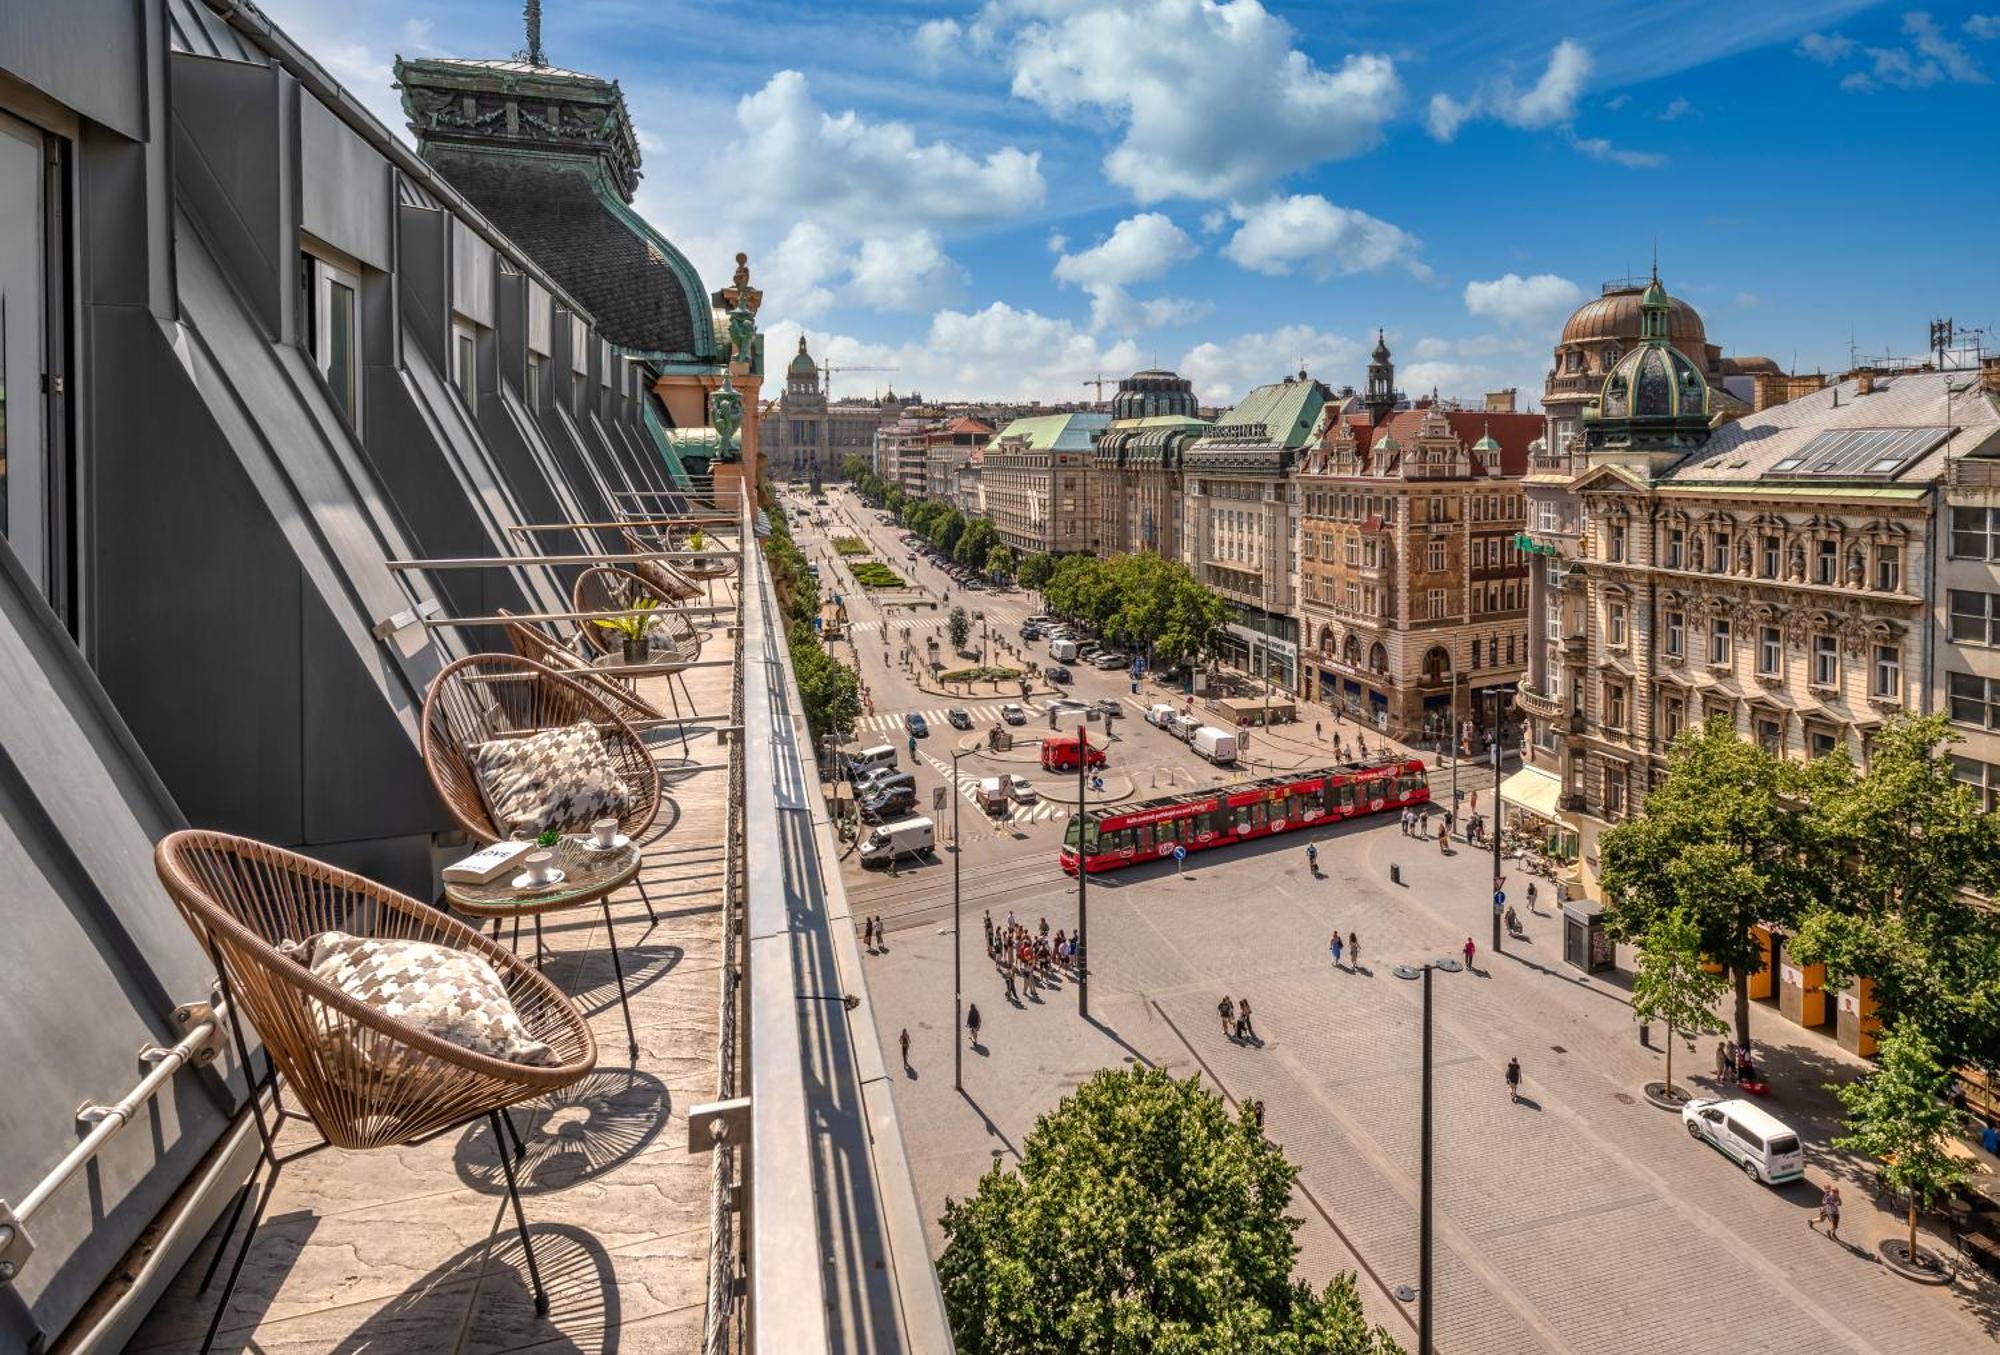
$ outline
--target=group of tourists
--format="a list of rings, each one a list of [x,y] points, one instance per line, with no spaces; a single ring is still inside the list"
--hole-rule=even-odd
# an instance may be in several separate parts
[[[1358,935],[1350,930],[1344,939],[1339,931],[1331,933],[1328,948],[1332,962],[1336,968],[1346,967],[1353,971],[1358,971],[1360,964],[1360,953]],[[1347,960],[1347,964],[1343,967],[1343,955]]]
[[[1003,925],[996,925],[989,910],[983,915],[987,954],[1002,975],[1008,1000],[1018,1002],[1017,978],[1031,997],[1042,986],[1053,986],[1060,977],[1075,977],[1078,951],[1077,939],[1058,927],[1052,932],[1045,916],[1034,929],[1018,921],[1011,909]]]
[[[1251,1002],[1246,996],[1237,1001],[1224,994],[1217,1008],[1225,1038],[1238,1042],[1257,1040],[1252,1020]]]

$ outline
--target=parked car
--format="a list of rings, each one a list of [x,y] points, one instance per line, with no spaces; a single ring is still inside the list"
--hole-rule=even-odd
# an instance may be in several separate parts
[[[973,726],[973,721],[968,711],[963,708],[949,708],[946,714],[947,722],[954,728],[962,730],[970,730]]]
[[[1030,623],[1024,623],[1019,629],[1019,638],[1027,642],[1038,640],[1042,634],[1040,628]]]
[[[1008,793],[1012,800],[1021,804],[1037,803],[1039,797],[1036,788],[1024,777],[1017,774],[1010,774],[1006,779]]]
[[[1803,1177],[1804,1159],[1799,1136],[1775,1117],[1747,1100],[1716,1100],[1697,1098],[1686,1103],[1680,1113],[1690,1136],[1709,1143],[1740,1166],[1753,1181],[1771,1185]]]
[[[1148,724],[1164,729],[1169,727],[1177,712],[1174,706],[1164,703],[1156,703],[1148,707],[1144,717]]]
[[[1072,735],[1044,740],[1041,746],[1040,758],[1042,767],[1046,770],[1055,771],[1073,770],[1077,767],[1079,752],[1078,738]],[[1088,767],[1097,768],[1106,765],[1106,756],[1102,748],[1093,741],[1088,747],[1085,759]]]
[[[1093,663],[1100,654],[1106,652],[1102,646],[1095,643],[1087,643],[1079,646],[1077,654],[1078,658],[1085,662]]]
[[[858,798],[865,798],[874,794],[881,789],[884,784],[899,777],[906,777],[911,774],[899,772],[895,766],[882,766],[858,774],[853,781],[854,792]]]
[[[1131,661],[1127,655],[1114,651],[1101,651],[1091,661],[1097,668],[1108,671],[1128,667]]]
[[[1115,698],[1104,698],[1097,701],[1094,705],[1094,709],[1101,713],[1107,721],[1124,718],[1125,712],[1122,702]]]
[[[906,730],[912,737],[927,737],[929,732],[927,723],[922,715],[912,711],[906,715],[904,721]]]
[[[871,822],[880,823],[906,814],[915,808],[916,796],[914,786],[899,786],[892,787],[878,795],[862,802],[860,809],[863,816]]]
[[[1047,666],[1043,671],[1043,676],[1052,683],[1069,684],[1074,680],[1069,668],[1059,664]]]
[[[983,778],[977,783],[976,792],[977,802],[982,810],[990,815],[997,815],[1006,812],[1008,805],[1008,793],[1005,780],[998,776]]]
[[[1026,724],[1027,714],[1023,707],[1015,703],[1004,703],[1000,709],[1001,717],[1006,724],[1016,726]]]

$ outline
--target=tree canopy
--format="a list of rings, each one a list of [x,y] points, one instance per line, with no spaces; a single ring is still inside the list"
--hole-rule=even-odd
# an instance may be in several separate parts
[[[1672,1062],[1674,1041],[1678,1038],[1691,1053],[1699,1037],[1723,1033],[1728,1027],[1715,1013],[1715,1005],[1729,985],[1723,976],[1703,968],[1700,929],[1682,908],[1675,908],[1656,918],[1639,942],[1638,968],[1632,988],[1633,1017],[1642,1022],[1660,1021],[1666,1024],[1666,1094],[1673,1095]]]
[[[1917,1214],[1967,1175],[1967,1162],[1945,1151],[1945,1143],[1958,1129],[1963,1117],[1947,1100],[1953,1078],[1949,1068],[1939,1062],[1938,1051],[1917,1025],[1908,1022],[1886,1032],[1881,1042],[1877,1069],[1863,1080],[1831,1085],[1844,1105],[1849,1133],[1832,1144],[1880,1161],[1882,1177],[1893,1187],[1908,1194],[1908,1246],[1913,1257],[1917,1253]]]
[[[1017,579],[1023,588],[1039,591],[1044,589],[1052,576],[1056,559],[1045,551],[1027,555],[1020,561]]]
[[[1047,579],[1039,585],[1054,613],[1082,621],[1108,640],[1132,650],[1149,653],[1155,661],[1168,666],[1208,656],[1215,647],[1229,613],[1220,596],[1195,580],[1185,565],[1148,551],[1104,557],[1068,554],[1052,561]],[[1021,566],[1021,583],[1032,588],[1029,571],[1041,557],[1031,556]]]
[[[1399,1349],[1384,1330],[1366,1323],[1351,1273],[1336,1275],[1320,1293],[1292,1278],[1300,1221],[1285,1214],[1297,1172],[1246,1111],[1232,1115],[1220,1097],[1154,1068],[1103,1070],[1042,1118],[1025,1141],[1018,1171],[995,1165],[969,1200],[947,1203],[942,1222],[948,1241],[937,1267],[958,1347],[969,1355],[1032,1355],[1055,1351],[1105,1355],[1385,1355]]]

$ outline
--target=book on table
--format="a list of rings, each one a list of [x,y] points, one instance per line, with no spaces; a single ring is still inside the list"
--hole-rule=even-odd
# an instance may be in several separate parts
[[[478,884],[489,883],[519,863],[535,846],[533,842],[503,841],[488,845],[472,855],[445,867],[441,876],[447,883]]]

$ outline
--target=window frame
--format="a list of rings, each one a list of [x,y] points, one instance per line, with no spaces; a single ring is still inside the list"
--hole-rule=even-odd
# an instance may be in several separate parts
[[[334,404],[357,431],[362,425],[362,280],[358,269],[313,248],[300,250],[307,272],[305,292],[307,296],[306,337],[307,352]],[[348,324],[345,391],[334,371],[335,321],[343,308],[336,304],[337,293],[345,293]]]
[[[1902,655],[1900,646],[1876,644],[1871,676],[1871,695],[1877,699],[1886,700],[1901,700]],[[1885,674],[1889,676],[1889,681],[1884,681]]]

